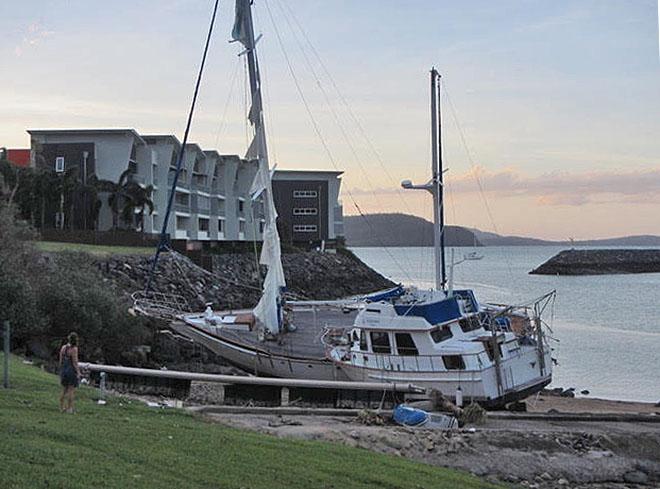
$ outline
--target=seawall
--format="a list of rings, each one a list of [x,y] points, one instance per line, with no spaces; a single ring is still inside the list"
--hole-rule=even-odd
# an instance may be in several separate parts
[[[543,275],[591,275],[614,274],[645,273],[660,273],[660,249],[602,249],[580,250],[572,249],[562,251],[529,273]]]

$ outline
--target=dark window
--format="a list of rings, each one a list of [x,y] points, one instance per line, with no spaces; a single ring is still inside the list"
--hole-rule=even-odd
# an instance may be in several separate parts
[[[391,353],[390,343],[389,338],[389,334],[385,332],[371,332],[370,335],[371,335],[372,351],[375,353]]]
[[[396,333],[395,338],[397,349],[398,354],[404,356],[414,356],[418,355],[418,350],[411,335],[408,333]]]
[[[363,351],[368,351],[367,339],[366,334],[362,329],[360,332],[360,339],[359,337],[360,345],[360,350]]]
[[[442,357],[446,370],[465,370],[466,367],[462,355],[443,355]]]
[[[238,206],[239,212],[243,212],[244,208],[244,202],[240,200],[239,199]]]
[[[459,325],[462,331],[467,333],[468,332],[473,331],[480,328],[481,324],[478,315],[473,315],[466,318],[461,318],[459,321]]]
[[[435,329],[430,332],[432,339],[435,343],[439,343],[448,339],[452,337],[453,333],[448,325],[446,325]]]

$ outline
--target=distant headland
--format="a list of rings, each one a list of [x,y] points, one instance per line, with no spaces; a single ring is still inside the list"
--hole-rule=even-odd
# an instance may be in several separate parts
[[[562,251],[529,273],[531,274],[550,275],[591,275],[614,274],[647,273],[660,273],[660,249],[602,249],[580,250],[571,249]]]
[[[380,213],[361,216],[344,216],[344,226],[346,242],[349,247],[412,247],[433,245],[433,224],[425,219],[411,215],[399,213]],[[648,235],[629,236],[591,240],[557,241],[546,240],[530,237],[503,235],[460,226],[446,226],[446,246],[652,246],[660,248],[660,236]]]

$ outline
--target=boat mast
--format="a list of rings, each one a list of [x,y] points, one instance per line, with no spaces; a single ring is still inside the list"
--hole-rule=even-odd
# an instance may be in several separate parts
[[[275,338],[282,331],[283,321],[283,293],[286,283],[281,258],[281,249],[276,220],[277,216],[272,190],[271,171],[269,163],[263,113],[263,109],[259,69],[251,8],[252,0],[236,0],[236,16],[231,39],[240,42],[246,48],[240,55],[247,54],[247,60],[252,101],[248,117],[249,121],[254,127],[255,134],[244,158],[249,161],[258,160],[258,169],[250,190],[252,201],[262,198],[265,221],[262,248],[259,263],[268,268],[263,284],[263,292],[259,302],[253,311],[258,323],[264,332]]]
[[[414,185],[408,180],[403,181],[401,185],[404,189],[427,190],[432,194],[433,200],[434,235],[435,277],[435,286],[437,291],[445,291],[447,285],[445,259],[444,220],[443,195],[443,177],[441,131],[440,82],[440,75],[436,69],[432,67],[430,80],[431,84],[431,147],[432,151],[431,166],[431,180],[425,184],[419,185]]]

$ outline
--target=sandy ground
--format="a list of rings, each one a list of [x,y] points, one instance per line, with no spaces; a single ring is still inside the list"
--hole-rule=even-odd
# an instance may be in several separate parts
[[[528,412],[546,412],[552,409],[564,413],[622,413],[635,414],[639,413],[648,414],[660,413],[660,407],[652,403],[617,401],[585,397],[567,398],[557,396],[541,395],[531,397],[526,400]]]
[[[328,441],[413,459],[436,465],[466,470],[490,480],[531,488],[615,489],[660,488],[660,423],[626,422],[578,422],[489,418],[484,423],[453,431],[407,428],[389,424],[383,426],[362,424],[356,418],[343,416],[286,416],[255,414],[206,414],[209,420],[234,427],[253,430],[277,436]],[[653,413],[660,410],[651,404],[631,403],[592,399],[571,399],[548,396],[530,406],[530,411],[540,412],[551,409],[568,413],[585,412]]]

